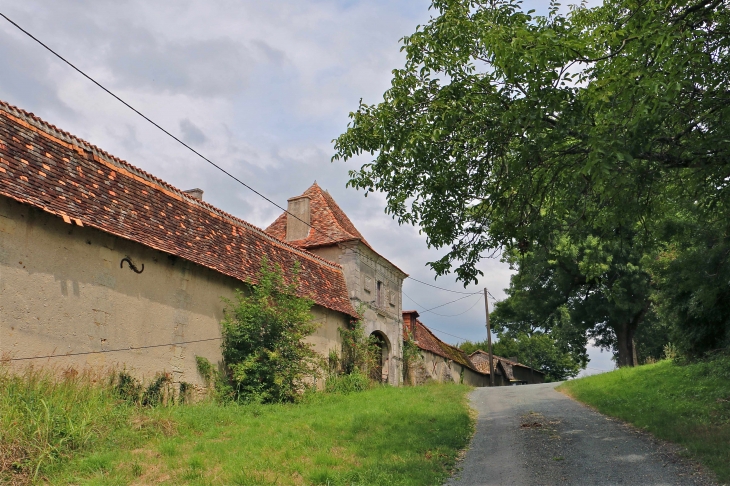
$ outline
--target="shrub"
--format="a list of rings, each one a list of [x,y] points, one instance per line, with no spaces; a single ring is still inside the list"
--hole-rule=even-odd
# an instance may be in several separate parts
[[[312,346],[302,341],[316,330],[317,324],[312,320],[310,311],[313,304],[312,300],[297,296],[299,267],[295,265],[291,282],[286,284],[281,269],[277,266],[272,267],[263,259],[257,283],[250,285],[250,292],[246,293],[237,290],[235,301],[227,301],[222,328],[223,341],[222,346],[223,356],[235,398],[239,400],[259,402],[289,402],[298,400],[305,387],[305,379],[318,374],[320,359]]]
[[[210,395],[220,401],[227,401],[235,398],[235,393],[226,375],[220,373],[208,359],[200,356],[196,356],[196,361],[197,369],[204,381]]]

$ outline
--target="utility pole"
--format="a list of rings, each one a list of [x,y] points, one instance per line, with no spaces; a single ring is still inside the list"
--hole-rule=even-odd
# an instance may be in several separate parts
[[[486,318],[487,338],[488,344],[489,365],[490,379],[490,386],[494,386],[494,370],[493,361],[492,344],[490,324],[489,315],[488,296],[488,292],[485,286],[484,291],[485,304]]]

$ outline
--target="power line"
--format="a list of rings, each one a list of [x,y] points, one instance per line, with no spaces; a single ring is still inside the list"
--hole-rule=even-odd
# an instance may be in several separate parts
[[[424,285],[432,287],[441,290],[453,293],[460,294],[464,294],[471,295],[475,293],[476,292],[465,292],[452,290],[437,286],[414,278],[415,277],[409,276],[409,279]]]
[[[462,315],[466,313],[472,309],[475,305],[481,301],[482,296],[480,294],[480,298],[471,306],[466,310],[462,312],[455,314],[442,314],[438,313],[428,310],[423,310],[420,312],[429,312],[435,315],[443,317],[453,317]],[[412,298],[403,292],[403,296],[404,295],[415,304],[422,308],[426,307],[417,302]],[[448,304],[442,304],[447,305]],[[461,299],[456,299],[459,300]]]
[[[432,327],[428,327],[429,330],[435,331],[454,337],[461,339],[464,341],[469,341],[468,339],[460,336],[454,335],[449,333]]]
[[[73,353],[30,357],[14,358],[10,358],[9,361],[19,361],[52,358],[58,358],[84,355],[97,354],[145,349],[163,347],[176,345],[187,344],[219,340],[224,339],[221,337],[215,337],[217,338],[212,338],[197,340],[163,344],[142,346],[131,346],[124,348],[120,348],[109,350],[92,351]]]
[[[187,144],[124,100],[83,71],[16,23],[4,14],[0,12],[1,16],[18,29],[43,47],[59,59],[114,98],[148,122],[168,136],[217,169],[221,172],[273,205],[306,225],[310,228],[322,234],[330,239],[330,241],[335,242],[330,236],[298,217],[263,194],[241,180],[202,154]]]
[[[29,37],[35,41],[73,69],[130,109],[145,120],[176,141],[205,161],[220,171],[250,190],[270,203],[290,214],[287,210],[280,206],[275,202],[256,190],[233,175],[197,151],[141,112],[125,101],[63,57],[5,15],[0,13],[1,16]],[[300,218],[296,218],[303,222]]]
[[[293,217],[315,231],[316,231],[328,238],[332,242],[337,242],[328,235],[328,234],[306,222],[277,203],[241,180],[193,148],[147,116],[90,76],[19,25],[4,14],[0,12],[0,15],[11,24],[81,75],[155,127],[212,166],[224,174],[248,189],[258,196],[285,212],[289,216]],[[406,277],[419,283],[448,292],[470,295],[474,295],[475,293],[464,292],[451,290],[424,282],[411,277]],[[386,277],[385,278],[395,284],[397,283]]]
[[[450,304],[467,298],[474,295],[480,294],[480,291],[445,303],[431,308],[427,309],[423,305],[419,303],[402,291],[403,295],[409,299],[415,304],[423,309],[423,310],[419,312],[428,312],[444,317],[449,317],[456,316],[462,314],[446,315],[440,314],[432,311],[433,310]],[[472,307],[476,305],[475,303]]]
[[[303,223],[310,228],[330,239],[330,241],[335,242],[329,235],[303,220],[235,176],[199,152],[154,121],[90,76],[19,25],[4,14],[0,12],[0,15],[11,24],[77,72],[145,120],[174,140],[189,150],[203,160],[218,170],[276,207]],[[446,291],[458,293],[466,293],[454,291],[419,281],[410,277],[406,277],[423,284],[428,285]]]

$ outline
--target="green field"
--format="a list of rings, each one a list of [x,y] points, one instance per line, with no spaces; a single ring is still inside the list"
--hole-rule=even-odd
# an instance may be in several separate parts
[[[730,482],[730,357],[726,356],[693,364],[679,365],[671,361],[665,361],[633,368],[623,368],[612,372],[569,381],[560,386],[559,390],[607,415],[616,417],[648,431],[658,437],[684,446],[690,456],[715,471],[720,482]]]
[[[16,377],[0,373],[0,483],[89,484],[224,484],[228,485],[303,484],[423,485],[440,484],[450,472],[459,451],[466,446],[474,428],[465,397],[468,387],[457,385],[438,385],[400,388],[382,387],[346,395],[317,393],[309,396],[303,403],[283,405],[222,405],[211,401],[190,405],[143,407],[123,403],[103,378],[71,377],[58,381],[40,373]]]

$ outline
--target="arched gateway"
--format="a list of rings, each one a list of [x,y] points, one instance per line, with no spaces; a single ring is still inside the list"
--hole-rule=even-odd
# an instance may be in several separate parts
[[[376,362],[370,373],[371,374],[370,378],[376,381],[387,383],[389,382],[389,367],[390,346],[386,335],[379,331],[375,331],[370,334],[378,348],[378,352],[376,358]]]

